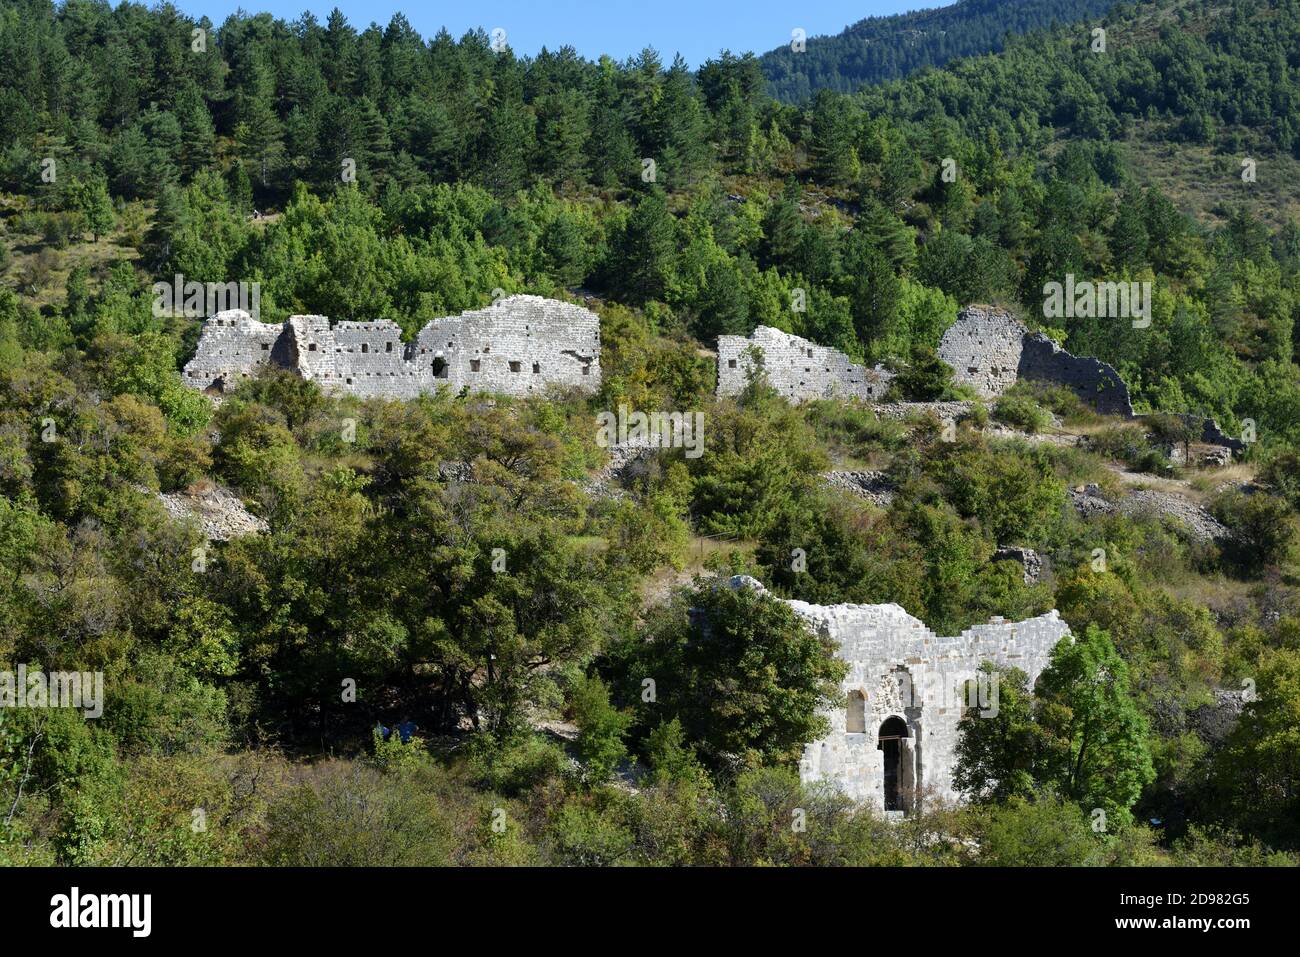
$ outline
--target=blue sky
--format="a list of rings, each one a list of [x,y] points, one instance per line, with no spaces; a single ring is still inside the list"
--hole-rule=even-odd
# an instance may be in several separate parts
[[[290,21],[309,9],[322,23],[337,5],[355,28],[363,29],[372,21],[385,25],[395,11],[402,11],[415,29],[428,38],[444,25],[457,38],[473,27],[505,29],[508,42],[517,55],[535,55],[544,45],[552,50],[569,43],[590,60],[605,52],[620,60],[652,45],[668,60],[679,51],[693,68],[725,48],[737,53],[749,50],[760,53],[789,41],[792,28],[801,27],[811,36],[838,33],[849,24],[869,16],[894,14],[918,8],[946,5],[954,0],[819,0],[804,4],[783,0],[459,0],[455,2],[391,2],[387,0],[320,2],[297,0],[173,0],[179,8],[194,17],[206,15],[217,25],[239,7],[252,12],[267,12]]]

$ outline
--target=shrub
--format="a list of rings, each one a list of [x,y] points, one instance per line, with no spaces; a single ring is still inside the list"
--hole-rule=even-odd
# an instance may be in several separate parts
[[[1248,494],[1233,490],[1222,495],[1212,503],[1211,510],[1215,517],[1233,532],[1235,539],[1232,550],[1238,562],[1248,568],[1259,568],[1286,563],[1293,556],[1296,533],[1293,517],[1285,500],[1263,492]]]
[[[1122,462],[1135,471],[1164,476],[1172,475],[1174,471],[1173,465],[1163,451],[1151,444],[1142,428],[1137,426],[1122,426],[1098,433],[1090,438],[1089,447],[1096,452]]]
[[[1039,432],[1051,424],[1051,415],[1031,398],[1010,394],[999,397],[992,411],[992,417],[998,421],[1031,434]]]

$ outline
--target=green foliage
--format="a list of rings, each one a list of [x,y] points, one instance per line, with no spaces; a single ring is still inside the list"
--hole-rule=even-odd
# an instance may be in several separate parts
[[[571,706],[579,731],[577,750],[579,757],[595,780],[604,780],[611,774],[627,753],[624,737],[631,718],[611,706],[607,687],[597,676],[583,679],[573,691]]]
[[[1103,829],[1123,829],[1132,822],[1131,807],[1155,776],[1146,740],[1147,723],[1130,696],[1127,666],[1104,631],[1090,625],[1083,634],[1062,640],[1052,654],[1051,663],[1039,678],[1036,696],[1031,700],[1023,673],[983,668],[985,675],[998,679],[997,708],[968,711],[961,724],[954,785],[979,800],[997,802],[1031,797],[1043,789],[1074,801],[1080,810],[1103,821]]]
[[[633,648],[618,677],[618,688],[640,693],[643,678],[652,678],[656,686],[655,722],[678,719],[703,760],[715,768],[739,767],[761,763],[789,763],[796,759],[806,741],[816,739],[825,727],[825,719],[818,711],[838,700],[838,683],[847,666],[833,657],[828,641],[813,635],[787,605],[747,589],[734,589],[717,582],[704,582],[689,595],[661,608],[647,626],[647,635]]]
[[[1051,424],[1051,415],[1031,399],[1018,396],[1004,395],[998,397],[992,410],[992,417],[996,420],[1021,431],[1033,434],[1043,431]]]

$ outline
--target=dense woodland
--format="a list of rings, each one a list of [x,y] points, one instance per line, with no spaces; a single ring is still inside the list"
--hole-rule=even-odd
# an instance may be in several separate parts
[[[1134,3],[1110,15],[1106,53],[1093,52],[1090,22],[1010,40],[1005,50],[844,95],[827,89],[797,104],[770,99],[759,59],[723,53],[694,72],[649,50],[624,64],[562,50],[522,59],[481,33],[421,39],[400,15],[384,26],[240,14],[215,27],[163,6],[1,0],[0,46],[0,665],[104,671],[107,701],[100,720],[65,709],[0,709],[0,863],[173,864],[1034,864],[1293,863],[1300,852],[1300,597],[1295,543],[1300,493],[1300,226],[1292,208],[1260,200],[1300,155],[1300,1]],[[801,787],[793,764],[837,700],[841,666],[779,601],[713,587],[711,576],[744,572],[809,602],[896,602],[940,633],[1057,608],[1076,633],[1034,688],[1008,672],[998,719],[967,722],[959,777],[971,801],[890,824],[826,789]],[[265,374],[216,405],[179,385],[199,324],[154,314],[151,284],[180,275],[203,282],[260,282],[263,321],[304,313],[399,322],[408,336],[431,318],[487,304],[496,290],[581,299],[602,315],[602,391],[525,400],[441,394],[403,403],[332,397],[288,374]],[[1130,383],[1139,412],[1196,412],[1253,439],[1241,463],[1219,473],[1173,462],[1161,434],[1094,415],[1070,393],[1025,384],[945,437],[932,417],[889,420],[853,402],[789,406],[758,378],[738,400],[715,400],[715,337],[769,324],[893,368],[898,400],[964,398],[934,350],[961,304],[1001,304],[1069,348],[1111,362]],[[619,407],[705,412],[705,455],[666,449],[619,496],[599,492],[595,413]],[[1202,544],[1159,515],[1079,516],[1066,488],[1118,482],[1117,470],[1183,486],[1233,531],[1232,543]],[[1151,327],[1105,318],[1043,320],[1042,285],[1067,276],[1153,283]],[[213,481],[235,490],[271,531],[216,545],[168,517],[153,493]],[[1150,180],[1140,142],[1212,156],[1222,190],[1185,176],[1176,196]],[[818,476],[832,466],[886,469],[899,491],[885,510],[828,488]],[[1054,573],[1036,586],[992,552],[1010,543],[1047,555]],[[989,435],[991,419],[1026,433],[1059,427],[1089,436],[1086,448]],[[419,726],[408,745],[371,733],[406,718]],[[1224,720],[1220,695],[1253,689],[1238,718]],[[1258,182],[1242,181],[1243,156],[1257,161]]]
[[[1008,37],[1080,22],[1107,12],[1116,0],[961,0],[950,5],[891,16],[870,17],[851,25],[834,36],[806,36],[803,50],[786,44],[763,55],[760,59],[772,95],[783,101],[800,102],[821,88],[849,94],[866,85],[899,79],[926,67],[939,67],[954,59],[1002,51]]]

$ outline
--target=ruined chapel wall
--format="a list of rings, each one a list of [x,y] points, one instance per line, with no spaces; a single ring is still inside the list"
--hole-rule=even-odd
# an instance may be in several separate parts
[[[1063,349],[1043,333],[1030,333],[1025,326],[1004,310],[980,306],[969,306],[960,312],[956,322],[945,331],[938,350],[939,357],[954,369],[954,382],[971,386],[982,399],[996,398],[1021,379],[1049,382],[1068,387],[1091,407],[1102,414],[1133,416],[1128,387],[1112,366],[1095,358],[1076,356]]]
[[[1021,360],[1025,327],[1011,316],[1000,310],[971,306],[960,312],[957,321],[944,332],[938,350],[939,357],[953,369],[955,383],[971,386],[981,398],[991,398],[999,395],[1016,382]]]
[[[851,667],[840,687],[846,701],[854,691],[865,695],[865,730],[861,733],[848,732],[845,705],[823,712],[831,727],[827,736],[806,745],[801,762],[801,777],[805,782],[830,781],[854,799],[883,807],[883,756],[876,743],[880,726],[891,716],[901,717],[909,727],[908,766],[912,779],[941,799],[958,800],[952,781],[959,724],[963,712],[965,687],[985,661],[1023,670],[1033,683],[1047,665],[1054,646],[1071,632],[1055,611],[1021,622],[994,621],[972,627],[955,636],[940,636],[896,605],[849,605],[819,606],[789,600],[790,606],[816,630],[836,643],[836,655]]]

